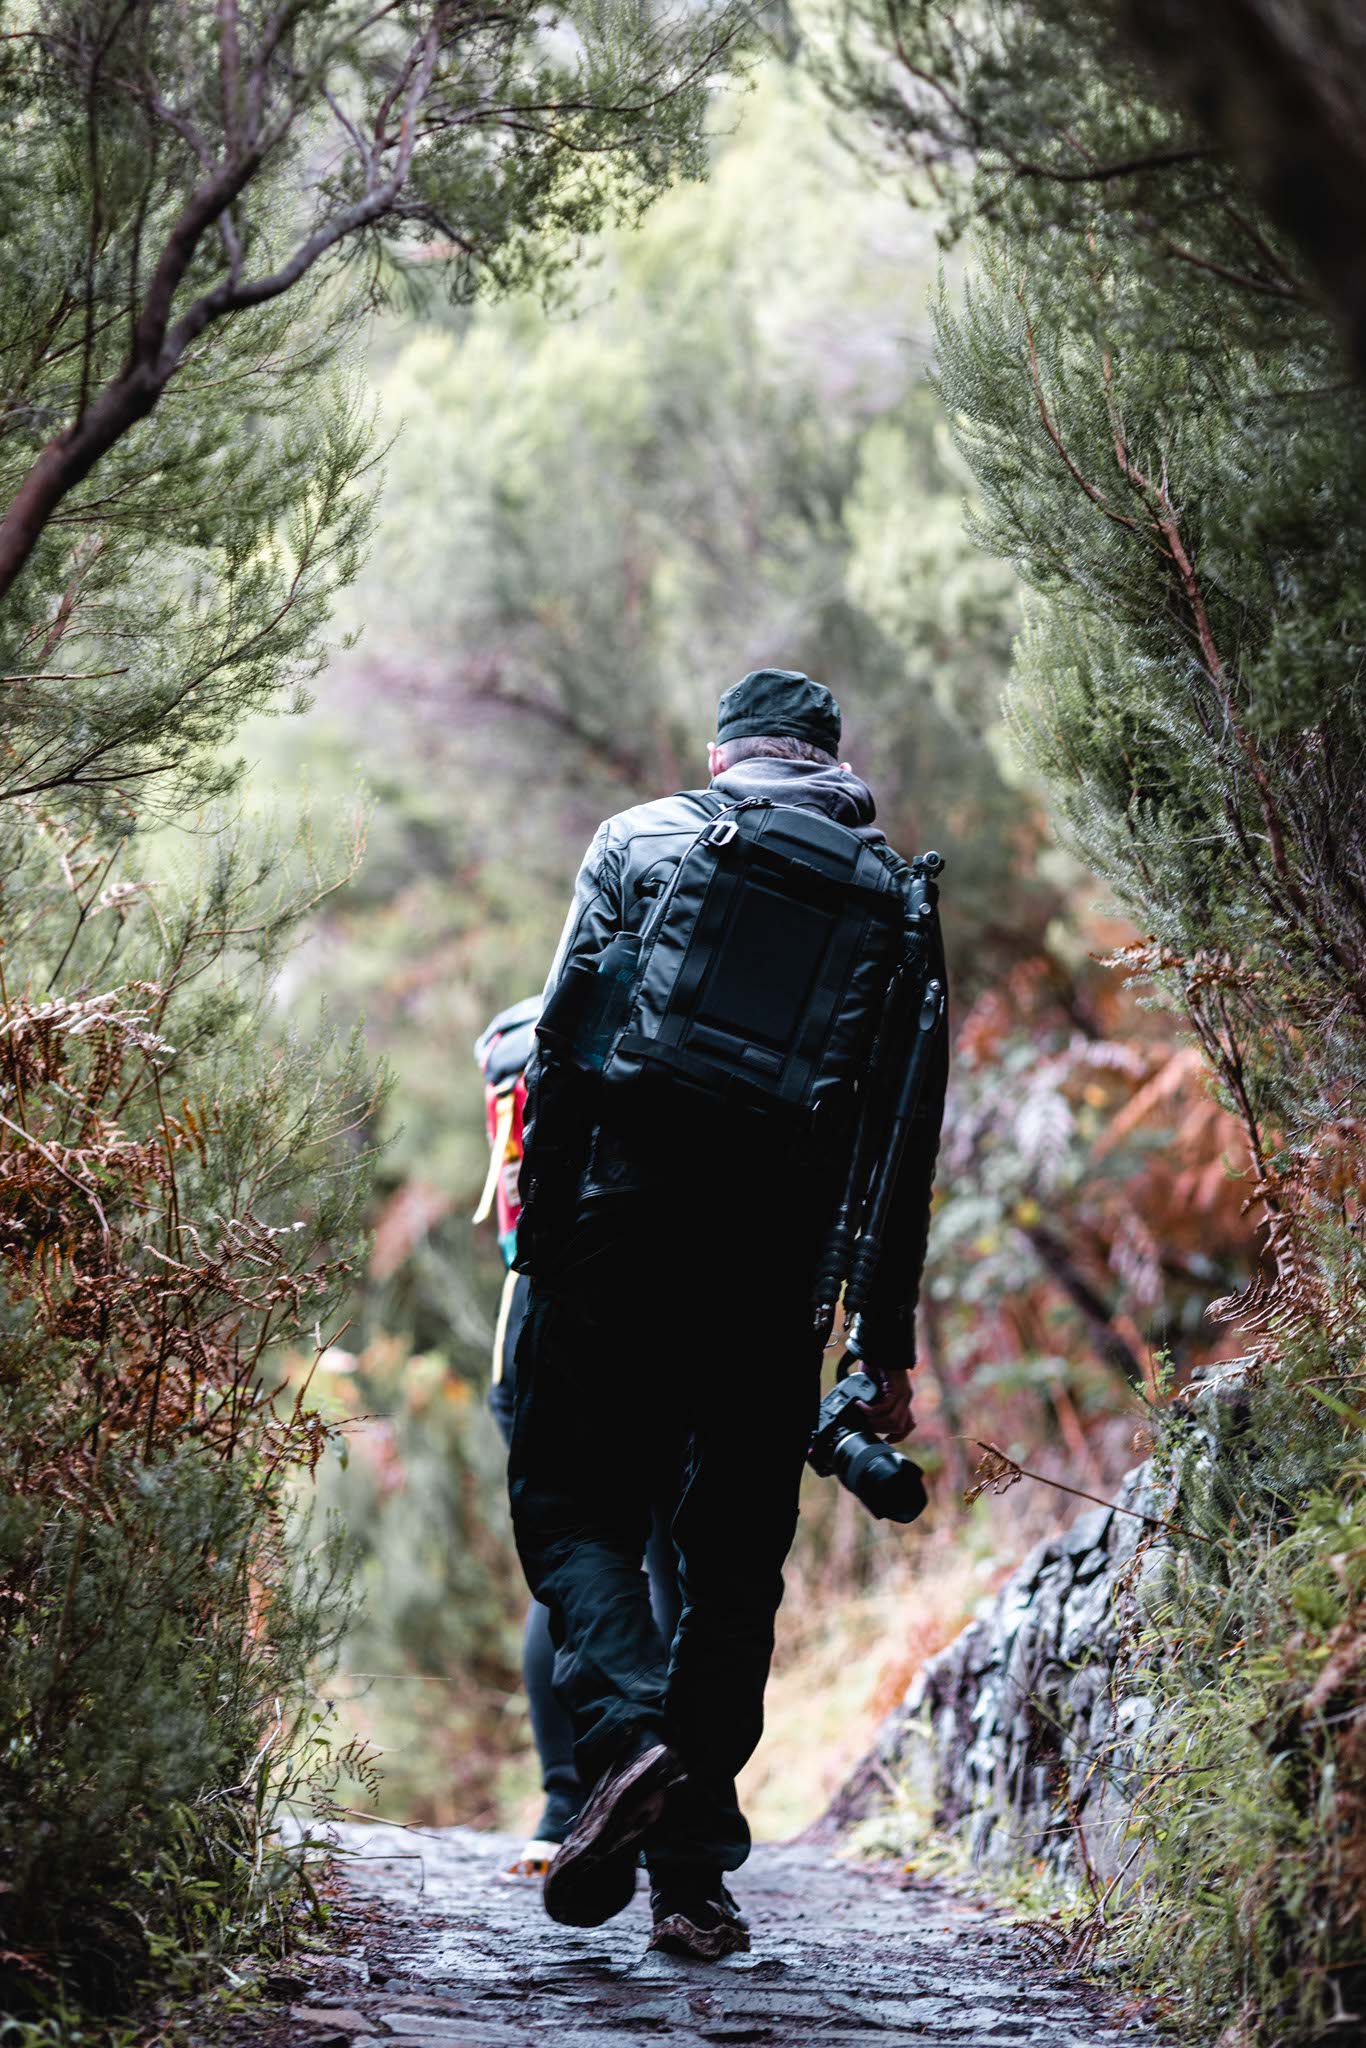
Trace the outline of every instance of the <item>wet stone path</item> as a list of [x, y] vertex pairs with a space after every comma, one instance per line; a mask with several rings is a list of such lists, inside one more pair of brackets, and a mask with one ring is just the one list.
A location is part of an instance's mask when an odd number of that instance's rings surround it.
[[777, 2048], [881, 2048], [903, 2042], [1046, 2048], [1155, 2048], [1159, 2036], [1085, 1981], [1030, 1960], [1031, 1945], [989, 1910], [938, 1882], [905, 1877], [897, 1866], [862, 1866], [840, 1861], [826, 1850], [799, 1845], [758, 1848], [736, 1885], [753, 1928], [753, 1952], [713, 1965], [646, 1953], [648, 1901], [642, 1878], [633, 1907], [603, 1929], [560, 1929], [543, 1915], [536, 1886], [499, 1880], [515, 1845], [507, 1838], [457, 1829], [417, 1832], [351, 1827], [333, 1925], [339, 1953], [312, 1961], [297, 1983], [281, 1983], [275, 2022], [254, 2034], [275, 2048], [534, 2048], [701, 2048], [701, 2044], [769, 2044]]

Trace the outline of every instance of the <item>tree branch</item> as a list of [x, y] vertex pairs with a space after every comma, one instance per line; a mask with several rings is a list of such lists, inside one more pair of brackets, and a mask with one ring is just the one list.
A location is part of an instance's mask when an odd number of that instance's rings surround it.
[[1201, 146], [1150, 153], [1118, 162], [1083, 168], [1063, 169], [1038, 162], [1010, 159], [1012, 173], [1017, 176], [1068, 184], [1102, 183], [1188, 164], [1210, 161], [1215, 152]]

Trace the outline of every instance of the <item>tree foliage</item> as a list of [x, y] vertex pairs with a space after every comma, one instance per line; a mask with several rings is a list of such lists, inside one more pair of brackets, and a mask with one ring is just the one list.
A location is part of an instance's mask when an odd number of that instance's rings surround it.
[[[17, 271], [43, 311], [11, 337], [10, 482], [0, 523], [0, 597], [8, 592], [61, 505], [101, 465], [101, 488], [132, 487], [145, 472], [146, 445], [121, 446], [202, 354], [206, 337], [295, 291], [315, 289], [340, 259], [361, 270], [360, 289], [375, 291], [377, 265], [427, 248], [443, 260], [456, 298], [534, 278], [608, 215], [637, 210], [673, 176], [698, 170], [697, 130], [709, 80], [739, 37], [739, 17], [702, 8], [672, 18], [639, 10], [584, 8], [555, 27], [536, 7], [457, 6], [446, 0], [374, 7], [352, 0], [229, 1], [211, 12], [146, 0], [28, 0], [0, 53], [0, 102], [12, 140], [8, 234]], [[106, 464], [120, 450], [117, 479]]]
[[277, 1822], [287, 1796], [328, 1790], [343, 1759], [313, 1688], [335, 1649], [347, 1598], [340, 1537], [319, 1528], [300, 1563], [288, 1534], [291, 1500], [334, 1439], [305, 1381], [282, 1390], [281, 1349], [316, 1360], [354, 1273], [379, 1087], [356, 1034], [283, 1018], [277, 996], [305, 922], [358, 861], [362, 828], [338, 852], [316, 844], [310, 821], [243, 820], [233, 737], [249, 714], [300, 708], [328, 653], [322, 636], [337, 594], [357, 572], [374, 508], [376, 443], [354, 370], [361, 319], [410, 260], [439, 264], [454, 299], [547, 277], [600, 218], [633, 214], [668, 180], [697, 166], [699, 115], [735, 26], [695, 9], [681, 22], [608, 8], [554, 26], [542, 12], [302, 4], [196, 7], [24, 0], [0, 41], [0, 93], [10, 144], [0, 182], [0, 592], [5, 731], [0, 757], [0, 1459], [0, 1807], [4, 2004], [56, 2013], [69, 1995], [110, 2000], [176, 1950], [193, 1955], [286, 1936], [306, 1853], [281, 1850]]
[[[1116, 962], [1183, 1012], [1246, 1146], [1245, 1199], [1263, 1225], [1268, 1267], [1250, 1292], [1215, 1307], [1242, 1329], [1250, 1396], [1237, 1466], [1245, 1488], [1212, 1487], [1211, 1530], [1241, 1537], [1228, 1583], [1210, 1588], [1210, 1545], [1194, 1545], [1165, 1613], [1175, 1672], [1163, 1681], [1167, 1750], [1141, 1818], [1156, 1845], [1163, 1955], [1209, 2012], [1296, 2033], [1330, 2012], [1360, 1949], [1359, 1898], [1343, 1880], [1361, 1818], [1359, 1725], [1359, 1601], [1315, 1602], [1313, 1548], [1327, 1523], [1357, 1529], [1360, 1463], [1353, 1455], [1365, 1317], [1358, 1195], [1364, 1167], [1358, 1099], [1366, 1076], [1366, 874], [1362, 867], [1362, 667], [1366, 636], [1363, 403], [1299, 250], [1259, 205], [1221, 139], [1155, 90], [1105, 11], [1002, 1], [967, 15], [946, 3], [850, 11], [828, 53], [830, 89], [918, 179], [952, 183], [957, 224], [973, 223], [980, 270], [942, 309], [940, 387], [982, 497], [975, 531], [1031, 585], [1009, 704], [1015, 732], [1074, 844], [1106, 879], [1143, 934]], [[1252, 1863], [1256, 1831], [1214, 1816], [1230, 1774], [1249, 1769], [1275, 1793], [1297, 1852]], [[1204, 1819], [1200, 1890], [1161, 1843], [1193, 1840]], [[1309, 1686], [1297, 1615], [1333, 1683]], [[1242, 1889], [1256, 1899], [1255, 1931], [1219, 1906]], [[1296, 1715], [1293, 1769], [1278, 1762], [1287, 1713]], [[1343, 1587], [1354, 1584], [1354, 1537], [1344, 1549]], [[1288, 1458], [1287, 1413], [1305, 1456]], [[1326, 24], [1310, 61], [1332, 45]]]
[[1130, 3], [1116, 10], [1119, 29], [1170, 91], [1238, 165], [1269, 215], [1298, 248], [1338, 320], [1359, 378], [1366, 372], [1366, 234], [1366, 148], [1357, 114], [1366, 81], [1366, 41], [1360, 11], [1348, 0], [1319, 4], [1293, 0], [1163, 0], [1156, 5]]

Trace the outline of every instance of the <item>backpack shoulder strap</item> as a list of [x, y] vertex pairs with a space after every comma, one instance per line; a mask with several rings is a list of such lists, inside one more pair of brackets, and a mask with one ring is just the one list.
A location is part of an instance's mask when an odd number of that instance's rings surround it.
[[713, 788], [704, 790], [679, 792], [680, 795], [696, 803], [707, 819], [714, 819], [735, 806], [735, 800], [726, 798]]
[[[684, 852], [684, 860], [703, 838], [708, 827], [714, 825], [727, 814], [746, 807], [746, 802], [726, 799], [713, 789], [702, 791], [684, 791], [676, 793], [677, 797], [694, 803], [701, 814], [697, 829]], [[662, 889], [641, 935], [642, 949], [652, 943], [666, 912], [674, 881], [682, 864], [680, 860]]]

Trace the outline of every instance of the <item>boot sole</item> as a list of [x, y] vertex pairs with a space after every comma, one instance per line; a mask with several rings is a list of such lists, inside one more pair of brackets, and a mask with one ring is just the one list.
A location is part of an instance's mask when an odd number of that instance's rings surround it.
[[559, 1924], [583, 1927], [598, 1926], [626, 1908], [635, 1893], [637, 1845], [661, 1815], [668, 1790], [684, 1775], [677, 1757], [665, 1745], [655, 1745], [596, 1789], [547, 1872], [542, 1898], [548, 1915]]
[[731, 1954], [750, 1951], [751, 1943], [748, 1931], [726, 1923], [711, 1929], [700, 1929], [679, 1914], [664, 1919], [653, 1928], [648, 1944], [650, 1950], [696, 1960], [718, 1961]]

